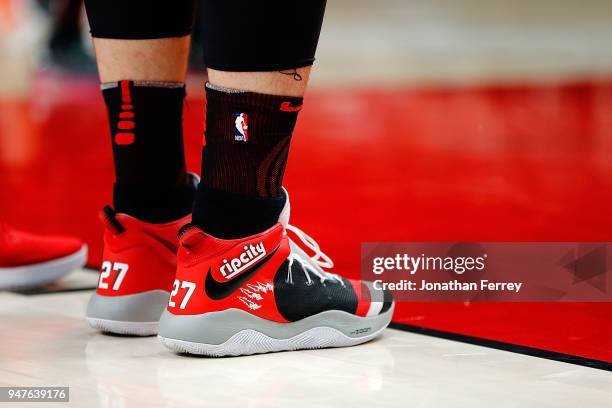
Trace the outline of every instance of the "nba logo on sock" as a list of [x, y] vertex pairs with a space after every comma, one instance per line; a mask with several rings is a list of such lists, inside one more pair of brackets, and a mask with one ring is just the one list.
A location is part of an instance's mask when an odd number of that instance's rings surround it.
[[235, 124], [234, 137], [235, 141], [246, 142], [248, 141], [248, 118], [247, 114], [243, 113], [234, 113]]

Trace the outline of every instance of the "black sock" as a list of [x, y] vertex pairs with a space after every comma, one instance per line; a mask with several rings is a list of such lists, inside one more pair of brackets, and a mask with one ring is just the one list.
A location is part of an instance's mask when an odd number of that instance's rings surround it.
[[146, 222], [159, 223], [174, 221], [188, 214], [191, 210], [195, 192], [193, 184], [186, 173], [183, 142], [182, 116], [185, 85], [177, 83], [119, 81], [121, 82], [102, 85], [103, 93], [109, 115], [116, 179], [114, 187], [114, 206], [116, 211], [128, 214]]
[[203, 150], [202, 171], [203, 177], [194, 207], [193, 223], [213, 235], [225, 239], [244, 237], [263, 231], [277, 222], [285, 200], [282, 190], [282, 181], [286, 165], [292, 133], [303, 102], [302, 98], [269, 95], [226, 89], [213, 88], [209, 85], [206, 90], [207, 98], [206, 129], [206, 145]]
[[286, 198], [283, 194], [276, 198], [265, 198], [236, 194], [210, 188], [200, 184], [197, 194], [192, 223], [213, 236], [224, 239], [233, 239], [246, 237], [264, 231], [277, 223], [280, 214], [284, 206]]

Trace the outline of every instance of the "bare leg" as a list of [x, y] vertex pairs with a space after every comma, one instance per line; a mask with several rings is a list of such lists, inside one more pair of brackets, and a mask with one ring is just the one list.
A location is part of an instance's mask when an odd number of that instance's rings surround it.
[[286, 70], [275, 72], [230, 72], [208, 69], [209, 80], [211, 84], [223, 87], [248, 91], [264, 94], [300, 97], [304, 95], [307, 85], [311, 69], [311, 66], [301, 68]]
[[191, 36], [148, 40], [126, 40], [93, 38], [101, 83], [120, 81], [126, 79], [138, 81], [184, 82], [186, 76]]

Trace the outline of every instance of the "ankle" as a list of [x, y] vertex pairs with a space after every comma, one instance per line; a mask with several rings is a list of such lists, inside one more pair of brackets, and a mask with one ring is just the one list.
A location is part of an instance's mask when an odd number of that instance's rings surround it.
[[175, 221], [184, 217], [191, 213], [196, 192], [196, 186], [191, 180], [188, 184], [128, 184], [116, 182], [114, 186], [113, 202], [114, 208], [117, 212], [124, 213], [145, 222], [158, 224]]
[[195, 201], [192, 224], [205, 231], [212, 236], [223, 239], [235, 239], [250, 236], [267, 230], [277, 223], [286, 201], [286, 196], [283, 191], [281, 196], [274, 198], [258, 197], [226, 192], [221, 190], [211, 188], [200, 185]]

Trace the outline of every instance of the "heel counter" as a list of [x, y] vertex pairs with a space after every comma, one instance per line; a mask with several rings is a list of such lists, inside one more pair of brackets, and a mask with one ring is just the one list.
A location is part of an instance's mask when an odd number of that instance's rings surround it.
[[105, 236], [105, 244], [96, 293], [106, 296], [116, 296], [134, 294], [152, 290], [159, 290], [170, 291], [176, 268], [176, 258], [174, 254], [167, 254], [168, 250], [145, 244], [147, 243], [136, 244], [131, 240], [120, 239], [107, 232]]

